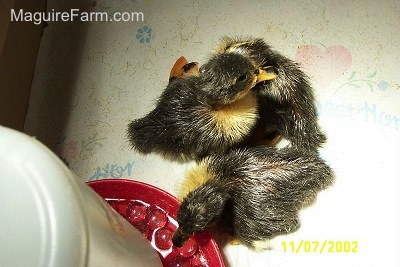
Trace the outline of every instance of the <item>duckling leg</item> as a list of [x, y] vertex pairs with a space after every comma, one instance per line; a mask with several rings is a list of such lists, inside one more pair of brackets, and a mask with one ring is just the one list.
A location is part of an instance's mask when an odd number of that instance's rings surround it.
[[227, 244], [235, 246], [240, 245], [241, 243], [238, 238], [233, 235], [233, 233], [222, 227], [217, 223], [214, 222], [206, 228], [210, 232], [217, 244], [227, 245]]
[[273, 130], [269, 131], [270, 130], [265, 130], [265, 128], [261, 126], [257, 126], [248, 143], [249, 146], [255, 146], [262, 145], [269, 146], [273, 146], [280, 140], [281, 136], [277, 131]]
[[169, 78], [170, 80], [174, 78], [183, 78], [189, 75], [197, 75], [199, 71], [198, 63], [196, 62], [191, 62], [189, 63], [184, 56], [181, 56], [175, 63], [171, 69]]
[[251, 245], [252, 249], [258, 252], [266, 250], [268, 250], [272, 249], [272, 247], [270, 241], [271, 240], [266, 239], [264, 240], [258, 240], [254, 241]]
[[183, 72], [184, 72], [182, 77], [184, 78], [185, 77], [189, 75], [197, 75], [199, 72], [199, 63], [197, 62], [190, 62], [186, 64], [181, 68], [183, 68]]
[[229, 235], [229, 239], [227, 240], [229, 240], [229, 244], [232, 245], [236, 245], [234, 246], [239, 245], [240, 245], [240, 243], [239, 239], [236, 238], [236, 237]]
[[181, 77], [183, 74], [183, 66], [187, 64], [188, 62], [184, 56], [181, 56], [175, 63], [171, 69], [169, 78], [177, 77]]

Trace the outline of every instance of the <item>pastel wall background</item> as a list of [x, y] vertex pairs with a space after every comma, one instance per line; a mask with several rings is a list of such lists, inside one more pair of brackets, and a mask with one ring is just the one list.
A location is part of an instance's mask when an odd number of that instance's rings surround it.
[[[109, 177], [134, 179], [150, 183], [174, 194], [177, 183], [190, 164], [179, 164], [166, 161], [155, 155], [143, 156], [131, 151], [126, 138], [126, 127], [129, 122], [149, 112], [167, 83], [170, 69], [177, 58], [182, 55], [191, 60], [204, 62], [222, 35], [262, 37], [277, 50], [299, 62], [312, 79], [315, 89], [320, 122], [329, 139], [321, 153], [336, 172], [336, 182], [333, 187], [321, 193], [317, 202], [302, 213], [302, 227], [298, 232], [271, 240], [272, 249], [262, 253], [254, 253], [241, 246], [229, 246], [222, 248], [228, 266], [328, 266], [383, 266], [399, 266], [399, 213], [400, 145], [400, 33], [400, 1], [343, 1], [251, 1], [160, 1], [156, 0], [106, 1], [62, 1], [48, 0], [48, 10], [65, 11], [77, 8], [83, 11], [106, 11], [111, 18], [115, 12], [143, 12], [144, 21], [122, 22], [49, 22], [43, 36], [36, 68], [25, 129], [28, 134], [34, 135], [57, 153], [82, 180], [95, 180]], [[355, 252], [293, 252], [283, 248], [282, 242], [299, 244], [302, 240], [306, 242], [330, 240], [340, 244], [348, 241], [358, 246]]]

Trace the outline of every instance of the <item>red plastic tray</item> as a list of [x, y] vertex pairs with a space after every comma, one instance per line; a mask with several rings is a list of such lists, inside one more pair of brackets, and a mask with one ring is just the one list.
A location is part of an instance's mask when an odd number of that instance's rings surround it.
[[[127, 201], [141, 201], [165, 211], [169, 217], [170, 215], [175, 221], [179, 207], [179, 201], [173, 196], [167, 192], [154, 186], [145, 183], [132, 180], [118, 179], [102, 179], [86, 183], [103, 198], [118, 212], [126, 219], [126, 211]], [[171, 257], [158, 253], [162, 261], [164, 266], [198, 266], [221, 267], [225, 267], [221, 255], [217, 245], [208, 232], [206, 231], [194, 235], [198, 248], [197, 254], [202, 254], [196, 256], [206, 260], [206, 264], [201, 264], [195, 263], [197, 259], [185, 259], [186, 263], [184, 264], [171, 264]], [[121, 205], [118, 205], [120, 199]]]

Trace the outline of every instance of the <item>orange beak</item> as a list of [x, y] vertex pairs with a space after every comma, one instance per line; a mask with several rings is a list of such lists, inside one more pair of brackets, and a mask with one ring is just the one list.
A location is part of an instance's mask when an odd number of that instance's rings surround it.
[[258, 69], [259, 74], [257, 76], [257, 80], [256, 82], [258, 83], [263, 81], [275, 79], [278, 75], [279, 71], [274, 67], [270, 66], [266, 66], [268, 67], [265, 67]]

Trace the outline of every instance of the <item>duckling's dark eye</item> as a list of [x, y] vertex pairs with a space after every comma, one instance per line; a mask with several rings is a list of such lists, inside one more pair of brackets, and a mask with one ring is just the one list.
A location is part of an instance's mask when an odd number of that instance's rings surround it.
[[247, 74], [244, 74], [240, 76], [236, 79], [236, 82], [243, 82], [247, 80], [248, 76]]
[[199, 68], [199, 73], [201, 74], [205, 72], [205, 68], [203, 66]]

